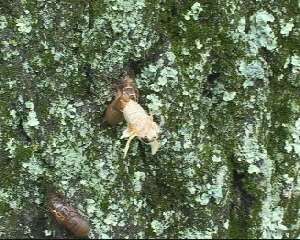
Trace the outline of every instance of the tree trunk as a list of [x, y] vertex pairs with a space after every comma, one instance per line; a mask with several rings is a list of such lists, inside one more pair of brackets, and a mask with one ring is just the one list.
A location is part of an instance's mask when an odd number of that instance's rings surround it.
[[[61, 1], [23, 0], [7, 1], [1, 0], [0, 5], [0, 156], [1, 179], [0, 184], [0, 238], [48, 237], [69, 238], [73, 236], [52, 219], [47, 208], [47, 194], [54, 191], [63, 193], [68, 201], [88, 218], [91, 227], [89, 238], [300, 238], [300, 77], [299, 3], [295, 1], [259, 1], [215, 0], [207, 1], [87, 0]], [[103, 124], [104, 111], [114, 96], [113, 86], [127, 68], [132, 68], [136, 75], [136, 82], [140, 92], [140, 103], [161, 125], [161, 148], [155, 156], [151, 155], [150, 147], [137, 140], [132, 141], [127, 158], [123, 160], [123, 150], [127, 141], [120, 139], [126, 123], [111, 127]]]

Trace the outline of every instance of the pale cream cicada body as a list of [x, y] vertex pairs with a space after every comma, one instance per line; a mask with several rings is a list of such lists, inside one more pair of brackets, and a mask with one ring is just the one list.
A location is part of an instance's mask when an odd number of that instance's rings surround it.
[[147, 114], [147, 112], [143, 109], [141, 105], [137, 103], [139, 96], [138, 90], [137, 89], [132, 78], [127, 75], [125, 75], [118, 87], [117, 90], [115, 99], [108, 107], [105, 114], [105, 119], [109, 124], [113, 126], [125, 119], [127, 123], [127, 128], [123, 132], [122, 138], [128, 138], [124, 151], [124, 158], [126, 157], [131, 141], [136, 137], [140, 140], [147, 144], [151, 145], [151, 151], [153, 155], [158, 151], [160, 145], [158, 140], [160, 128], [153, 120], [152, 116]]
[[158, 125], [153, 121], [153, 117], [148, 115], [144, 109], [136, 102], [130, 99], [123, 99], [124, 103], [123, 113], [124, 117], [128, 125], [126, 129], [123, 132], [122, 138], [128, 138], [124, 152], [124, 158], [125, 158], [129, 148], [130, 142], [136, 137], [145, 143], [150, 145], [152, 154], [153, 156], [158, 150], [160, 145], [158, 139], [160, 130]]

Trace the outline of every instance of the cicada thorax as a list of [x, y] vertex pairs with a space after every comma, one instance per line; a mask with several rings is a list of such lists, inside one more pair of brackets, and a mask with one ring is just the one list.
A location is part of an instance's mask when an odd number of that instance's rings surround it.
[[[139, 97], [139, 93], [134, 82], [133, 77], [132, 79], [129, 75], [125, 75], [123, 79], [121, 81], [118, 90], [120, 93], [118, 94], [122, 96], [126, 96], [128, 97], [132, 100], [138, 102]], [[118, 95], [117, 97], [119, 97]]]
[[130, 99], [136, 102], [138, 101], [139, 97], [138, 89], [136, 87], [133, 78], [128, 75], [124, 75], [115, 85], [116, 92], [115, 94], [115, 98], [109, 105], [105, 113], [105, 115], [104, 120], [110, 124], [111, 125], [115, 125], [124, 120], [123, 114], [122, 111], [126, 102], [129, 102], [125, 99]]
[[87, 236], [89, 232], [89, 225], [87, 221], [77, 210], [67, 203], [66, 202], [63, 198], [57, 195], [50, 195], [48, 205], [49, 205], [49, 209], [55, 219], [58, 223], [62, 225], [74, 235], [74, 236], [81, 237]]

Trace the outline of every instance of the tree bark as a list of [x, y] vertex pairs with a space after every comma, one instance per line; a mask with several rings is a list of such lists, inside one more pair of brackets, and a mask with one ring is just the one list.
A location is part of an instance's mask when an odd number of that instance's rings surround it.
[[[47, 194], [54, 191], [63, 193], [69, 201], [90, 220], [90, 238], [300, 238], [300, 88], [299, 3], [295, 1], [259, 1], [213, 0], [209, 1], [83, 0], [65, 1], [17, 0], [0, 2], [0, 167], [1, 171], [0, 192], [0, 238], [48, 237], [69, 238], [73, 236], [52, 219], [47, 208]], [[114, 97], [113, 86], [128, 67], [136, 73], [136, 82], [140, 92], [140, 103], [161, 125], [161, 147], [157, 155], [151, 156], [150, 147], [137, 140], [133, 141], [126, 159], [122, 157], [126, 141], [120, 139], [125, 123], [110, 128], [103, 123], [104, 111]]]

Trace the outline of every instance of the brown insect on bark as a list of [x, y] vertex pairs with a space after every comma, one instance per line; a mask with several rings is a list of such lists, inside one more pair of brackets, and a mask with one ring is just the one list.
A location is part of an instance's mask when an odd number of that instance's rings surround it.
[[130, 98], [132, 100], [138, 102], [139, 94], [138, 90], [135, 85], [135, 83], [132, 76], [126, 74], [123, 79], [122, 78], [120, 85], [119, 83], [118, 92], [119, 92], [117, 97], [122, 96], [126, 96]]
[[111, 125], [112, 126], [116, 125], [124, 120], [124, 118], [122, 112], [120, 111], [118, 106], [119, 98], [115, 98], [112, 103], [110, 103], [105, 113], [104, 121]]
[[124, 120], [125, 119], [127, 123], [127, 128], [123, 132], [122, 138], [128, 138], [127, 143], [124, 150], [124, 157], [125, 159], [131, 141], [136, 137], [145, 143], [151, 145], [151, 151], [153, 155], [157, 152], [160, 146], [158, 138], [160, 129], [158, 125], [154, 122], [151, 113], [149, 116], [147, 113], [138, 102], [139, 94], [134, 82], [132, 75], [126, 73], [118, 85], [116, 94], [115, 99], [108, 107], [106, 112], [104, 120], [108, 122], [111, 125], [115, 125]]
[[104, 120], [113, 126], [124, 120], [124, 118], [122, 112], [122, 107], [120, 101], [120, 97], [124, 96], [136, 102], [138, 101], [139, 95], [138, 89], [136, 87], [134, 81], [134, 76], [131, 74], [125, 73], [120, 82], [116, 84], [116, 90], [115, 99], [110, 104], [107, 109], [105, 115]]
[[63, 194], [55, 194], [53, 193], [49, 195], [48, 204], [48, 206], [49, 210], [57, 222], [63, 226], [76, 237], [84, 237], [88, 235], [89, 231], [89, 226], [88, 222], [77, 210], [67, 203], [62, 195]]

